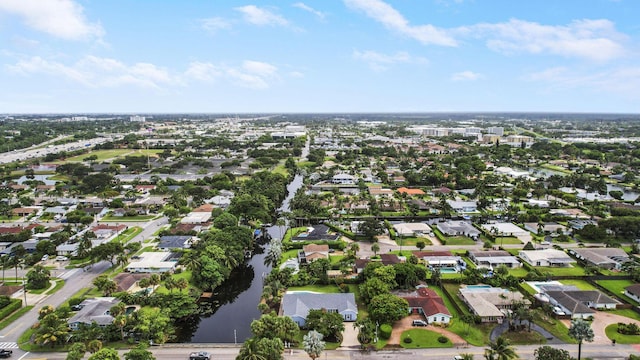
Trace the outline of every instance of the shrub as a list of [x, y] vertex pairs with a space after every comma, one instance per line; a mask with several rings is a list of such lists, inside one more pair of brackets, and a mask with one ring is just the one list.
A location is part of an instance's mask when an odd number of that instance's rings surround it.
[[385, 339], [389, 339], [391, 335], [392, 331], [392, 326], [389, 324], [382, 324], [379, 328], [379, 334], [380, 338]]
[[349, 286], [347, 284], [343, 283], [342, 283], [338, 286], [341, 293], [345, 293], [349, 292]]
[[444, 336], [439, 336], [437, 340], [441, 343], [444, 344], [448, 342], [448, 338]]
[[412, 338], [409, 336], [408, 336], [404, 338], [403, 341], [403, 342], [408, 344], [411, 343], [412, 343]]
[[69, 306], [79, 305], [85, 299], [82, 297], [72, 297], [74, 298], [70, 298], [68, 302], [69, 302]]
[[640, 327], [634, 323], [625, 324], [623, 323], [618, 323], [618, 328], [617, 332], [626, 335], [640, 335]]

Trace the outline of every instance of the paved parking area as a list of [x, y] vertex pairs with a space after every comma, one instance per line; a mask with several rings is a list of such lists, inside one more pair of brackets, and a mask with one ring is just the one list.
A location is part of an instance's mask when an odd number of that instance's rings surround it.
[[[620, 322], [625, 323], [634, 323], [640, 326], [640, 321], [629, 318], [608, 312], [604, 311], [597, 311], [591, 324], [594, 334], [594, 339], [593, 344], [611, 344], [611, 340], [606, 336], [605, 329], [608, 325], [618, 323]], [[569, 328], [571, 321], [569, 320], [562, 320], [565, 325]]]

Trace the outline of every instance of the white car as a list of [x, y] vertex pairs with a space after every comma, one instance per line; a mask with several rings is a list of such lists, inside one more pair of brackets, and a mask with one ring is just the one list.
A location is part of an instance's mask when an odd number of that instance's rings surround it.
[[56, 261], [67, 261], [68, 259], [68, 257], [64, 256], [57, 256], [56, 259]]

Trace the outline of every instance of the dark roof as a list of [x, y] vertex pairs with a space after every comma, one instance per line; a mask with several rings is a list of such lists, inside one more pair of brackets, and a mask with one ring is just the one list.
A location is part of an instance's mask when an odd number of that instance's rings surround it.
[[578, 313], [583, 314], [587, 313], [588, 314], [595, 313], [595, 311], [578, 301], [565, 292], [563, 291], [548, 291], [547, 295], [552, 298], [558, 303], [571, 312], [572, 315]]
[[151, 274], [139, 273], [130, 273], [124, 272], [114, 276], [113, 280], [116, 284], [118, 288], [117, 292], [126, 291], [129, 289], [138, 281], [143, 278], [147, 278], [151, 276]]
[[430, 289], [424, 288], [419, 288], [416, 296], [403, 297], [408, 303], [410, 308], [422, 308], [425, 315], [429, 316], [437, 314], [442, 314], [451, 315], [448, 309], [445, 305], [443, 299], [434, 291]]
[[401, 262], [401, 261], [397, 255], [393, 254], [381, 254], [380, 256], [381, 260], [384, 265], [393, 265]]
[[160, 237], [160, 240], [158, 246], [160, 248], [184, 248], [186, 243], [193, 237], [188, 235], [186, 236], [164, 236]]
[[625, 290], [633, 295], [640, 297], [640, 284], [634, 284], [625, 288]]
[[312, 228], [314, 230], [300, 234], [292, 239], [294, 241], [321, 241], [325, 240], [330, 241], [334, 241], [339, 239], [340, 235], [336, 233], [329, 233], [330, 229], [327, 225], [321, 224], [313, 225]]
[[366, 266], [370, 261], [369, 259], [356, 259], [355, 262], [355, 268], [358, 269], [364, 269]]

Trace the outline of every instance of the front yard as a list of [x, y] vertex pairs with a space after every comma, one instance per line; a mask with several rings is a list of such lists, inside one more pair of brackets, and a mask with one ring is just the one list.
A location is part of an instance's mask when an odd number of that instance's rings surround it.
[[[451, 340], [436, 332], [424, 329], [412, 329], [402, 332], [400, 344], [403, 348], [413, 349], [418, 348], [449, 348], [454, 346]], [[437, 340], [441, 337], [446, 338], [446, 342], [442, 343]], [[407, 342], [407, 338], [411, 338], [410, 342]]]
[[610, 291], [624, 300], [631, 304], [636, 305], [640, 305], [638, 302], [630, 298], [624, 294], [624, 289], [629, 286], [634, 284], [634, 282], [630, 280], [597, 280], [596, 283], [606, 289]]

